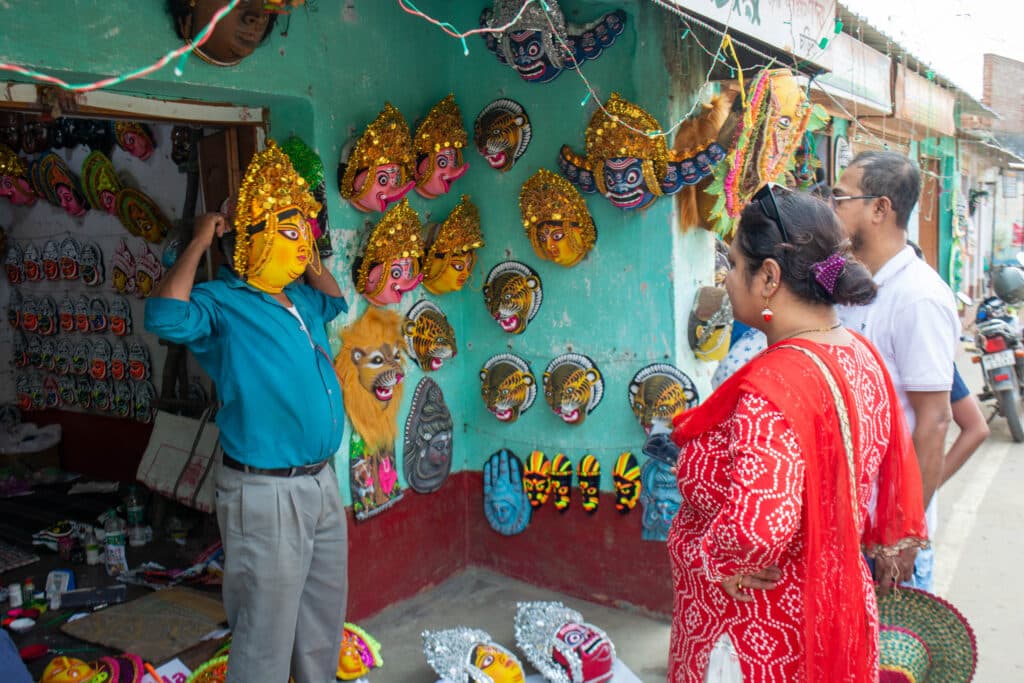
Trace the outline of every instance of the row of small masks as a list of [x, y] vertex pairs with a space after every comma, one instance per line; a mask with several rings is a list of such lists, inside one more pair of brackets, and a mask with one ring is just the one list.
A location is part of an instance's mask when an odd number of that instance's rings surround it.
[[109, 378], [116, 380], [134, 379], [143, 381], [151, 376], [151, 362], [148, 347], [140, 341], [133, 339], [126, 342], [117, 340], [112, 344], [102, 337], [91, 340], [83, 338], [75, 340], [63, 336], [59, 341], [34, 335], [26, 336], [17, 331], [13, 338], [12, 361], [16, 368], [31, 367], [55, 372], [60, 375], [90, 376], [98, 380]]
[[137, 421], [147, 423], [152, 421], [156, 407], [156, 389], [150, 381], [130, 381], [112, 382], [108, 380], [96, 380], [86, 376], [59, 376], [34, 374], [20, 374], [16, 380], [17, 403], [22, 411], [67, 407], [76, 407], [110, 413], [119, 417], [134, 417]]
[[73, 300], [67, 293], [58, 307], [52, 296], [34, 297], [23, 297], [15, 290], [12, 294], [8, 310], [8, 322], [16, 329], [47, 336], [63, 333], [103, 333], [108, 331], [117, 336], [131, 335], [133, 325], [131, 308], [127, 300], [122, 297], [114, 297], [109, 305], [104, 298], [82, 295]]
[[25, 282], [54, 281], [62, 280], [71, 281], [81, 281], [90, 286], [101, 285], [104, 281], [104, 273], [102, 251], [94, 242], [79, 243], [74, 237], [68, 237], [58, 243], [56, 239], [47, 241], [41, 250], [32, 242], [23, 245], [14, 242], [10, 244], [5, 259], [5, 270], [8, 281], [11, 285], [18, 285]]

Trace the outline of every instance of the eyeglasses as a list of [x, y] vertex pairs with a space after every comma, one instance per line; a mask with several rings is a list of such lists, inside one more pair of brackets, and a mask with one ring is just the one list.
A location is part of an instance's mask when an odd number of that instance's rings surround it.
[[753, 195], [752, 201], [757, 203], [762, 213], [776, 224], [782, 237], [783, 242], [790, 243], [791, 241], [788, 233], [782, 221], [775, 199], [773, 192], [776, 188], [785, 192], [791, 192], [788, 189], [775, 183], [767, 183]]
[[861, 199], [870, 199], [881, 198], [881, 195], [837, 195], [833, 192], [830, 198], [833, 208], [836, 208], [840, 202], [848, 200]]

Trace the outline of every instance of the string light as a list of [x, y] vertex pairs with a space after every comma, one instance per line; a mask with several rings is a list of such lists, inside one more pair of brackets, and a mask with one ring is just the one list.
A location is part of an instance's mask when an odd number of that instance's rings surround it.
[[233, 10], [240, 0], [230, 0], [227, 5], [216, 12], [208, 24], [197, 35], [195, 40], [167, 53], [159, 60], [153, 64], [115, 77], [111, 77], [90, 83], [78, 84], [70, 84], [58, 78], [6, 62], [0, 62], [0, 70], [10, 71], [41, 82], [51, 83], [71, 92], [89, 92], [105, 88], [148, 75], [164, 67], [176, 58], [180, 58], [174, 69], [175, 75], [182, 76], [184, 63], [189, 53], [206, 42], [221, 19]]

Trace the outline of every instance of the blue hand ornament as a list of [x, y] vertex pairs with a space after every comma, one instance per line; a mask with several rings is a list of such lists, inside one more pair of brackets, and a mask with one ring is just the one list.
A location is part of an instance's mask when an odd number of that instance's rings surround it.
[[514, 535], [523, 531], [530, 521], [532, 509], [522, 484], [523, 467], [519, 458], [507, 449], [502, 449], [492, 455], [485, 464], [483, 472], [484, 486], [484, 510], [486, 519], [494, 530], [504, 535]]

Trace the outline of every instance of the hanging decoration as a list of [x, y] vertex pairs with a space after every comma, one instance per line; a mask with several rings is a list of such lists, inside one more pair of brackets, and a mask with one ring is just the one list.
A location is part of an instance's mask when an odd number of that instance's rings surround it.
[[624, 452], [617, 459], [613, 473], [613, 482], [615, 490], [615, 506], [620, 513], [626, 514], [633, 510], [638, 502], [642, 486], [641, 479], [641, 471], [638, 461], [632, 453]]
[[353, 513], [357, 521], [363, 521], [388, 509], [401, 500], [404, 494], [399, 484], [393, 442], [380, 443], [376, 448], [370, 448], [359, 432], [353, 431], [350, 440], [350, 483], [353, 506]]
[[101, 337], [93, 341], [89, 375], [95, 380], [104, 380], [109, 376], [112, 350], [109, 342], [105, 339]]
[[130, 378], [137, 381], [148, 380], [151, 376], [151, 362], [148, 347], [142, 342], [134, 339], [127, 342], [128, 350], [128, 369]]
[[346, 621], [343, 628], [342, 639], [340, 647], [336, 678], [345, 681], [361, 679], [373, 670], [383, 666], [380, 643], [364, 630], [355, 624]]
[[524, 182], [520, 191], [519, 205], [524, 228], [535, 253], [542, 259], [552, 261], [562, 266], [571, 267], [582, 261], [594, 246], [597, 238], [596, 227], [583, 198], [570, 182], [543, 167]]
[[6, 197], [14, 206], [32, 206], [37, 200], [39, 196], [33, 188], [29, 176], [28, 164], [16, 154], [12, 148], [5, 144], [0, 144], [0, 197]]
[[72, 217], [81, 217], [91, 208], [83, 193], [79, 180], [70, 170], [64, 160], [54, 152], [49, 152], [30, 164], [29, 171], [33, 191], [39, 196], [44, 197], [52, 205], [61, 208]]
[[596, 626], [585, 621], [580, 613], [559, 602], [519, 602], [517, 606], [514, 624], [516, 643], [527, 659], [541, 674], [545, 680], [554, 683], [607, 683], [611, 681], [616, 657], [614, 645], [606, 633]]
[[401, 316], [393, 311], [374, 308], [369, 308], [359, 319], [340, 331], [341, 348], [333, 362], [341, 384], [346, 412], [354, 427], [365, 442], [367, 451], [372, 454], [386, 446], [392, 450], [397, 434], [397, 416], [402, 397], [404, 373], [404, 342], [401, 335]]
[[115, 207], [118, 218], [124, 227], [132, 234], [143, 238], [150, 242], [158, 244], [162, 242], [171, 228], [171, 224], [159, 207], [149, 196], [134, 188], [126, 187], [117, 193], [115, 201]]
[[426, 300], [421, 300], [410, 309], [403, 324], [403, 334], [406, 346], [411, 352], [411, 357], [424, 372], [432, 372], [440, 369], [446, 360], [453, 359], [457, 352], [455, 333], [446, 316], [436, 304]]
[[[271, 32], [276, 21], [279, 6], [293, 4], [284, 0], [268, 0], [259, 8], [253, 0], [244, 0], [226, 5], [224, 0], [189, 0], [186, 7], [172, 11], [176, 31], [180, 39], [193, 43], [192, 52], [203, 61], [214, 66], [223, 67], [235, 66], [252, 54]], [[206, 26], [202, 32], [196, 32], [197, 28]], [[174, 3], [179, 6], [187, 3]]]
[[159, 258], [153, 253], [148, 244], [143, 243], [141, 253], [137, 255], [135, 262], [136, 268], [134, 278], [134, 295], [140, 298], [147, 298], [162, 278], [163, 272], [163, 267]]
[[478, 151], [492, 168], [502, 172], [509, 171], [525, 153], [532, 139], [532, 127], [528, 116], [522, 105], [515, 101], [507, 98], [499, 98], [488, 104], [478, 115], [474, 124], [474, 143]]
[[526, 464], [523, 479], [523, 486], [531, 506], [536, 509], [542, 506], [548, 499], [552, 487], [551, 474], [551, 462], [542, 451], [536, 450], [531, 452]]
[[600, 462], [591, 453], [581, 459], [577, 468], [577, 481], [581, 495], [581, 504], [586, 514], [594, 514], [598, 511], [601, 473]]
[[409, 414], [405, 424], [403, 459], [405, 477], [410, 488], [420, 493], [431, 493], [441, 488], [450, 473], [453, 451], [453, 421], [440, 387], [431, 378], [423, 377], [415, 389]]
[[42, 266], [44, 278], [48, 281], [60, 281], [60, 266], [59, 262], [60, 258], [59, 247], [59, 242], [55, 239], [47, 241], [44, 245], [42, 253]]
[[380, 221], [369, 233], [362, 254], [353, 261], [352, 268], [354, 282], [358, 291], [372, 304], [379, 306], [398, 303], [404, 294], [416, 288], [423, 278], [420, 268], [420, 259], [422, 255], [421, 224], [417, 213], [409, 204], [406, 198], [387, 211]]
[[562, 453], [557, 453], [551, 463], [551, 496], [554, 507], [559, 511], [563, 513], [567, 511], [571, 501], [571, 497], [573, 473], [573, 465], [570, 459]]
[[89, 300], [89, 327], [88, 332], [98, 334], [106, 331], [109, 325], [109, 316], [107, 304], [104, 299], [94, 297]]
[[468, 143], [468, 136], [463, 126], [461, 113], [451, 93], [433, 107], [417, 128], [413, 140], [413, 152], [415, 156], [415, 191], [424, 198], [432, 199], [449, 192], [452, 183], [463, 176], [470, 166], [463, 162], [463, 151]]
[[694, 382], [690, 377], [674, 366], [663, 363], [656, 363], [644, 367], [635, 374], [629, 385], [629, 401], [631, 409], [645, 433], [649, 435], [656, 424], [663, 431], [671, 431], [673, 417], [685, 410], [696, 406], [699, 402], [699, 396]]
[[563, 174], [584, 193], [598, 192], [609, 199], [613, 206], [623, 209], [642, 209], [661, 196], [675, 194], [688, 185], [694, 185], [711, 174], [712, 167], [724, 158], [726, 150], [713, 139], [707, 140], [703, 148], [694, 150], [691, 157], [682, 157], [670, 151], [656, 119], [644, 109], [613, 92], [603, 107], [593, 113], [585, 134], [586, 157], [578, 155], [566, 144], [560, 149], [559, 164]]
[[479, 211], [467, 195], [463, 195], [460, 202], [442, 223], [431, 225], [428, 231], [427, 244], [423, 260], [423, 285], [429, 292], [438, 295], [461, 290], [470, 277], [476, 262], [476, 250], [485, 245], [480, 227]]
[[30, 282], [39, 282], [45, 279], [43, 268], [42, 257], [36, 245], [30, 242], [24, 249], [23, 256], [23, 264], [25, 281]]
[[364, 212], [384, 212], [391, 203], [401, 200], [415, 185], [413, 169], [414, 161], [411, 138], [408, 125], [403, 115], [388, 102], [380, 113], [355, 143], [347, 157], [342, 151], [343, 158], [338, 168], [339, 188], [342, 197], [358, 210]]
[[135, 259], [124, 240], [120, 240], [114, 252], [112, 263], [112, 287], [120, 294], [126, 295], [135, 293], [135, 280], [136, 268]]
[[509, 423], [514, 422], [533, 405], [536, 397], [536, 382], [529, 365], [524, 359], [513, 354], [503, 353], [491, 357], [482, 368], [480, 373], [482, 398], [488, 409], [499, 421]]
[[494, 266], [487, 275], [483, 289], [484, 301], [490, 314], [503, 330], [511, 334], [521, 334], [537, 314], [543, 300], [542, 284], [539, 275], [531, 268], [525, 264], [517, 261], [505, 261]]
[[110, 330], [116, 336], [122, 337], [131, 334], [132, 330], [132, 315], [130, 305], [126, 299], [120, 296], [114, 296], [111, 302], [110, 309]]
[[597, 407], [603, 398], [604, 388], [604, 381], [601, 373], [592, 359], [584, 355], [575, 353], [567, 353], [553, 359], [548, 365], [543, 375], [544, 397], [552, 411], [567, 424], [574, 425], [582, 424], [587, 416]]
[[491, 636], [484, 631], [460, 626], [455, 628], [438, 631], [424, 631], [422, 635], [424, 644], [424, 654], [430, 666], [445, 683], [521, 683], [525, 680], [522, 665], [513, 653], [494, 642]]
[[520, 459], [509, 450], [503, 448], [491, 456], [485, 463], [483, 468], [484, 504], [485, 517], [492, 528], [500, 534], [508, 536], [519, 534], [528, 526], [531, 518], [532, 508], [523, 487], [523, 468]]
[[116, 199], [118, 194], [124, 187], [113, 166], [108, 156], [99, 151], [93, 151], [86, 158], [82, 166], [82, 183], [85, 194], [91, 206], [97, 209], [106, 211], [112, 215], [117, 215]]
[[677, 485], [676, 478], [668, 464], [649, 458], [641, 468], [641, 480], [640, 503], [643, 509], [641, 540], [666, 541], [671, 524], [681, 505], [682, 499]]
[[326, 183], [324, 165], [320, 157], [300, 137], [292, 136], [281, 146], [281, 150], [288, 156], [295, 170], [305, 181], [307, 187], [314, 200], [320, 204], [320, 210], [314, 215], [309, 215], [305, 218], [309, 224], [321, 259], [333, 256], [333, 247], [330, 234], [326, 192]]
[[6, 253], [4, 263], [7, 280], [10, 285], [19, 285], [25, 281], [24, 268], [24, 251], [20, 245], [15, 242], [11, 242]]
[[60, 266], [61, 278], [66, 281], [73, 280], [77, 280], [79, 276], [80, 245], [74, 237], [68, 236], [61, 242], [60, 249], [60, 258], [59, 262]]
[[684, 181], [684, 187], [676, 194], [677, 222], [682, 233], [695, 226], [711, 229], [707, 219], [714, 202], [713, 198], [704, 191], [713, 180], [713, 173], [707, 173], [708, 169], [716, 165], [707, 150], [713, 143], [719, 145], [715, 149], [728, 149], [732, 141], [732, 134], [742, 115], [741, 98], [724, 95], [713, 97], [709, 103], [700, 105], [700, 113], [685, 120], [680, 123], [673, 143], [674, 157], [683, 160], [679, 165], [679, 171]]
[[704, 361], [721, 361], [729, 350], [733, 320], [732, 307], [727, 293], [724, 287], [712, 286], [701, 286], [696, 293], [688, 320], [688, 340], [691, 348], [698, 359]]
[[626, 15], [622, 10], [611, 11], [594, 21], [581, 25], [567, 23], [557, 0], [550, 0], [526, 5], [520, 0], [495, 0], [493, 8], [485, 8], [480, 17], [480, 27], [488, 29], [507, 27], [499, 33], [491, 31], [483, 34], [488, 50], [494, 53], [499, 62], [513, 68], [525, 82], [546, 83], [552, 81], [566, 69], [576, 69], [585, 62], [599, 57], [625, 31]]
[[16, 331], [21, 325], [21, 319], [24, 300], [20, 292], [17, 288], [10, 288], [10, 294], [9, 303], [7, 311], [7, 319], [12, 328]]
[[30, 155], [43, 152], [53, 146], [52, 130], [50, 126], [43, 122], [41, 117], [33, 116], [26, 116], [23, 123], [21, 134], [21, 148], [24, 153]]
[[79, 263], [80, 269], [80, 278], [83, 283], [88, 286], [97, 286], [103, 283], [105, 274], [104, 270], [102, 253], [98, 245], [94, 242], [86, 242], [80, 245]]
[[56, 303], [52, 297], [48, 295], [39, 298], [39, 318], [38, 333], [43, 336], [48, 336], [56, 334], [59, 328], [59, 322]]
[[133, 156], [144, 161], [151, 157], [155, 149], [155, 142], [151, 131], [147, 124], [134, 121], [115, 121], [114, 128], [115, 139], [119, 147]]
[[116, 381], [121, 382], [129, 377], [128, 366], [128, 351], [127, 346], [122, 340], [115, 340], [111, 346], [110, 367], [111, 378]]

